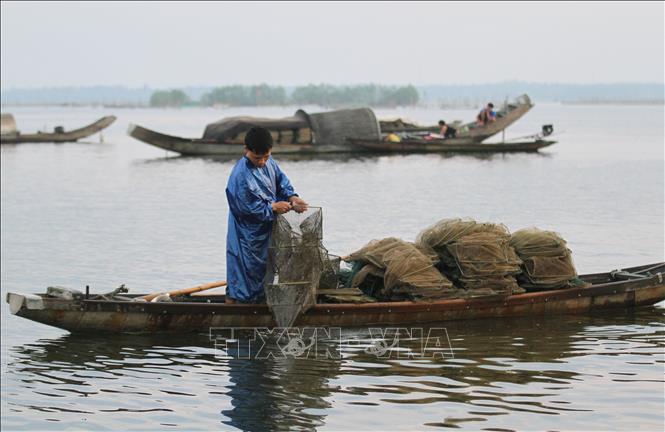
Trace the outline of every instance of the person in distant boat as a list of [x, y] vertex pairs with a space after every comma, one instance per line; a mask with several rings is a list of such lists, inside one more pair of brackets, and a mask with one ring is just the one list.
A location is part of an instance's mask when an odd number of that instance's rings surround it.
[[438, 123], [440, 130], [439, 134], [445, 139], [452, 138], [456, 137], [457, 131], [456, 129], [451, 126], [448, 125], [444, 120], [440, 120]]
[[481, 126], [494, 122], [496, 119], [496, 114], [493, 109], [494, 107], [493, 103], [489, 102], [487, 106], [478, 113], [477, 118], [477, 123]]
[[277, 214], [283, 214], [292, 210], [301, 213], [307, 210], [308, 204], [297, 195], [290, 181], [271, 156], [273, 137], [267, 129], [260, 127], [252, 127], [245, 136], [245, 154], [235, 165], [229, 177], [226, 192], [229, 209], [227, 240], [227, 279], [228, 285], [226, 297], [227, 303], [245, 302], [250, 303], [262, 301], [264, 297], [264, 286], [272, 224]]

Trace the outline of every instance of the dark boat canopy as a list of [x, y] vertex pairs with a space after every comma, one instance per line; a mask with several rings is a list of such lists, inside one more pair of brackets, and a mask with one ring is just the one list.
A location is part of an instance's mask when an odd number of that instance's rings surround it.
[[278, 119], [257, 117], [243, 116], [229, 117], [207, 125], [203, 135], [203, 139], [210, 140], [216, 140], [222, 142], [233, 138], [242, 133], [246, 132], [252, 127], [257, 126], [261, 126], [272, 131], [288, 130], [306, 128], [310, 127], [307, 114], [303, 110], [299, 110], [292, 116]]
[[379, 123], [373, 111], [368, 108], [359, 108], [309, 114], [311, 127], [314, 135], [314, 140], [315, 144], [333, 145], [342, 146], [347, 145], [347, 138], [372, 139], [380, 139], [381, 135], [380, 130]]
[[203, 135], [203, 140], [214, 140], [220, 142], [231, 140], [240, 134], [247, 132], [252, 126], [261, 126], [273, 131], [280, 131], [300, 129], [311, 129], [314, 144], [333, 145], [345, 145], [347, 138], [351, 137], [365, 139], [380, 139], [380, 131], [378, 122], [372, 110], [368, 108], [359, 108], [309, 114], [302, 110], [298, 110], [293, 116], [277, 119], [243, 116], [226, 118], [214, 123], [207, 125]]

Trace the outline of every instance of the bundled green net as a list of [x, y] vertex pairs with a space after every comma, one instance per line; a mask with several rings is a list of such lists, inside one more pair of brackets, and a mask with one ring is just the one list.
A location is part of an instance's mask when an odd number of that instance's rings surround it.
[[[269, 257], [266, 297], [279, 325], [285, 327], [292, 325], [298, 316], [316, 303], [317, 293], [323, 301], [351, 303], [355, 302], [412, 300], [428, 301], [441, 299], [498, 295], [505, 296], [530, 291], [556, 289], [583, 284], [577, 277], [570, 250], [559, 234], [534, 228], [523, 229], [511, 235], [505, 225], [492, 223], [479, 223], [470, 219], [444, 219], [422, 231], [417, 237], [416, 244], [392, 237], [372, 241], [344, 259], [352, 264], [352, 268], [341, 272], [340, 258], [330, 254], [322, 244], [322, 212], [314, 208], [303, 214], [291, 212], [277, 217], [273, 227]], [[346, 288], [339, 290], [341, 277]]]
[[523, 273], [518, 276], [519, 284], [530, 291], [559, 289], [579, 284], [577, 273], [572, 260], [572, 255], [564, 239], [556, 232], [543, 230], [533, 227], [520, 230], [511, 235], [510, 243], [523, 262]]
[[448, 255], [443, 261], [448, 265], [447, 270], [452, 278], [474, 295], [499, 294], [509, 294], [525, 292], [519, 286], [514, 276], [521, 272], [520, 266], [521, 261], [510, 245], [508, 235], [493, 230], [486, 232], [478, 232], [466, 235], [454, 241], [445, 247]]
[[437, 251], [458, 239], [467, 235], [479, 232], [494, 232], [500, 235], [508, 235], [508, 231], [506, 227], [500, 224], [486, 223], [479, 223], [474, 220], [470, 219], [452, 218], [454, 219], [444, 219], [423, 230], [417, 237], [415, 244], [430, 248]]
[[523, 255], [527, 257], [540, 256], [555, 257], [564, 255], [570, 252], [564, 239], [557, 232], [541, 230], [535, 227], [532, 227], [519, 230], [512, 234], [510, 240], [511, 245], [521, 257]]
[[429, 247], [437, 253], [441, 261], [438, 267], [445, 275], [467, 291], [468, 295], [475, 296], [498, 294], [505, 295], [524, 292], [519, 286], [514, 276], [521, 272], [520, 266], [522, 262], [509, 244], [510, 235], [505, 225], [489, 223], [479, 223], [470, 219], [444, 219], [422, 231], [417, 238], [417, 243], [422, 247]]
[[438, 257], [428, 250], [397, 238], [392, 237], [384, 239], [372, 241], [359, 250], [351, 254], [346, 260], [363, 264], [353, 278], [351, 285], [355, 287], [364, 286], [364, 293], [387, 300], [409, 299], [414, 300], [432, 300], [459, 296], [459, 292], [453, 287], [452, 283], [434, 267]]

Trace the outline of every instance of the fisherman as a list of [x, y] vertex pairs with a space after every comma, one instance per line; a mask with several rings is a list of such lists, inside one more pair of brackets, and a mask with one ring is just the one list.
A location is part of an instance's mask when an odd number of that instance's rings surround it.
[[301, 213], [307, 210], [308, 204], [296, 194], [289, 180], [271, 156], [273, 141], [270, 131], [261, 127], [252, 127], [245, 136], [245, 155], [237, 162], [232, 171], [227, 184], [226, 193], [230, 211], [228, 220], [227, 243], [227, 279], [228, 285], [226, 303], [245, 302], [253, 303], [261, 301], [264, 297], [264, 285], [272, 223], [277, 214], [283, 214], [292, 210]]
[[477, 123], [482, 126], [495, 121], [496, 119], [496, 114], [493, 110], [494, 106], [490, 101], [485, 108], [481, 110], [477, 116]]
[[438, 123], [438, 124], [440, 128], [440, 135], [444, 138], [452, 138], [456, 137], [457, 131], [454, 127], [447, 125], [445, 121], [441, 119]]

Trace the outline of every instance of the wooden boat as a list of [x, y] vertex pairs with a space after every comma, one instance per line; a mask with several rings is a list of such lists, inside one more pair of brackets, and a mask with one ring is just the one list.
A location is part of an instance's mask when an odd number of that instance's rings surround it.
[[[309, 114], [300, 109], [291, 117], [276, 119], [241, 117], [230, 117], [208, 125], [201, 138], [186, 138], [160, 133], [138, 125], [130, 124], [127, 134], [136, 139], [162, 149], [178, 153], [185, 156], [239, 156], [243, 154], [245, 132], [254, 125], [264, 126], [272, 133], [274, 141], [273, 154], [300, 154], [371, 153], [393, 151], [389, 149], [377, 149], [383, 134], [393, 131], [416, 133], [439, 132], [439, 127], [407, 127], [388, 122], [379, 122], [370, 108], [361, 108]], [[527, 95], [523, 95], [515, 102], [507, 105], [498, 112], [496, 121], [484, 126], [478, 126], [474, 121], [458, 128], [458, 138], [447, 140], [440, 150], [429, 150], [430, 145], [422, 147], [405, 145], [400, 152], [447, 151], [453, 152], [534, 151], [533, 147], [549, 145], [553, 143], [522, 143], [522, 147], [516, 143], [503, 147], [466, 147], [480, 142], [502, 131], [520, 118], [534, 106]], [[454, 143], [459, 148], [451, 148]], [[430, 142], [433, 146], [439, 142]]]
[[[347, 138], [347, 145], [289, 144], [274, 144], [272, 154], [289, 155], [345, 154], [360, 153], [364, 154], [397, 152], [402, 153], [431, 153], [435, 152], [464, 153], [494, 153], [517, 152], [534, 152], [556, 143], [556, 141], [537, 139], [527, 141], [492, 144], [475, 143], [466, 138], [458, 138], [428, 141], [422, 140], [406, 140], [396, 143], [377, 140]], [[131, 124], [128, 131], [129, 135], [141, 141], [162, 149], [178, 153], [184, 156], [229, 156], [238, 157], [242, 155], [244, 150], [244, 145], [233, 143], [221, 143], [214, 140], [183, 138], [156, 132], [138, 125]]]
[[[91, 124], [81, 128], [70, 131], [66, 131], [61, 127], [56, 127], [53, 133], [43, 132], [39, 132], [31, 134], [23, 134], [16, 130], [14, 119], [10, 114], [2, 114], [3, 131], [0, 137], [0, 142], [4, 144], [29, 143], [53, 143], [74, 142], [80, 139], [88, 137], [104, 129], [110, 125], [116, 120], [116, 116], [105, 116]], [[10, 127], [12, 123], [14, 126]]]
[[[373, 325], [421, 324], [441, 321], [565, 314], [582, 314], [610, 308], [627, 308], [650, 305], [665, 300], [665, 262], [636, 267], [604, 273], [581, 275], [580, 279], [592, 285], [587, 286], [498, 297], [444, 300], [432, 302], [394, 302], [351, 304], [318, 304], [299, 317], [295, 324], [299, 327], [363, 327]], [[150, 333], [155, 332], [209, 332], [211, 327], [271, 327], [275, 325], [267, 305], [225, 304], [223, 295], [177, 298], [172, 302], [141, 302], [131, 300], [142, 295], [127, 296], [125, 300], [85, 297], [73, 300], [42, 294], [37, 295], [8, 293], [6, 299], [10, 306], [11, 313], [21, 317], [74, 332]]]
[[[162, 149], [178, 153], [184, 156], [231, 156], [240, 157], [244, 151], [244, 144], [228, 142], [220, 142], [214, 139], [196, 138], [184, 138], [156, 132], [138, 125], [130, 124], [127, 134], [138, 140]], [[329, 153], [346, 153], [351, 151], [350, 145], [315, 145], [310, 143], [296, 144], [278, 144], [273, 145], [272, 154], [306, 154]]]
[[487, 152], [496, 153], [519, 152], [535, 152], [557, 142], [543, 139], [537, 139], [529, 141], [497, 143], [477, 143], [469, 142], [465, 139], [452, 138], [452, 139], [426, 141], [424, 140], [403, 140], [399, 142], [378, 141], [372, 140], [348, 139], [352, 145], [377, 153], [431, 153], [440, 152], [463, 153], [482, 153]]
[[253, 126], [263, 126], [272, 133], [274, 144], [272, 152], [276, 154], [301, 154], [344, 153], [353, 152], [354, 148], [345, 140], [350, 136], [369, 139], [381, 139], [378, 123], [372, 110], [368, 108], [357, 108], [311, 114], [299, 109], [293, 116], [279, 119], [241, 116], [224, 118], [217, 122], [207, 125], [201, 138], [184, 138], [161, 133], [133, 124], [129, 126], [128, 133], [131, 137], [151, 145], [188, 156], [219, 156], [230, 155], [239, 156], [243, 154], [245, 133]]
[[[458, 131], [457, 136], [465, 139], [464, 143], [479, 143], [503, 131], [523, 116], [534, 106], [530, 99], [527, 95], [521, 95], [514, 101], [510, 103], [506, 103], [497, 113], [495, 121], [484, 125], [479, 125], [475, 120], [464, 124], [454, 126]], [[404, 122], [400, 119], [393, 121], [380, 121], [380, 128], [382, 133], [398, 132], [399, 133], [438, 133], [440, 129], [439, 125], [425, 126], [421, 126]]]

